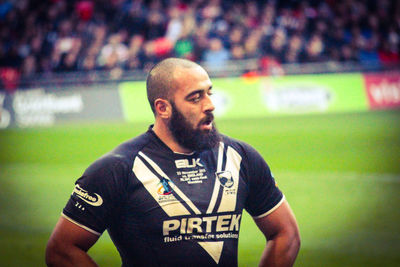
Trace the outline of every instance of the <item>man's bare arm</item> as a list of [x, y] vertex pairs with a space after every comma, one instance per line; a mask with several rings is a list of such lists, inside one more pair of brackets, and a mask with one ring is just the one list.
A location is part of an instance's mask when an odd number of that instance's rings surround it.
[[267, 240], [267, 243], [262, 255], [259, 266], [266, 266], [271, 267], [280, 266], [293, 266], [295, 260], [297, 256], [300, 246], [300, 238], [298, 226], [294, 215], [286, 199], [277, 209], [270, 214], [261, 218], [255, 219], [256, 224], [263, 233]]
[[99, 238], [100, 237], [84, 229], [62, 217], [60, 217], [48, 242], [46, 249], [46, 264], [49, 266], [98, 266], [90, 257], [87, 252]]

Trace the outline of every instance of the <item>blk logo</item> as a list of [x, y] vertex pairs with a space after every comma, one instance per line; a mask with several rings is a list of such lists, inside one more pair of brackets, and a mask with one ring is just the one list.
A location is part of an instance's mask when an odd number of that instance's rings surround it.
[[176, 167], [179, 169], [180, 168], [193, 168], [197, 166], [203, 167], [203, 166], [200, 162], [200, 158], [194, 159], [194, 158], [190, 161], [187, 159], [185, 159], [175, 160]]

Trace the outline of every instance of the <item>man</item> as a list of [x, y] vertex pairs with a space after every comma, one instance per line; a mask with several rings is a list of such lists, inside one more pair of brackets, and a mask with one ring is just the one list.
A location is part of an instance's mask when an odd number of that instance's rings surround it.
[[218, 133], [213, 120], [214, 107], [211, 100], [212, 84], [206, 71], [194, 62], [182, 59], [170, 58], [159, 63], [150, 71], [147, 81], [148, 99], [155, 116], [155, 122], [146, 133], [124, 143], [92, 164], [78, 180], [70, 198], [48, 242], [46, 253], [46, 263], [51, 266], [96, 266], [95, 262], [87, 254], [88, 249], [93, 246], [103, 231], [107, 229], [120, 254], [123, 266], [237, 266], [238, 236], [242, 212], [244, 208], [252, 215], [257, 225], [268, 241], [260, 261], [260, 266], [293, 266], [300, 244], [299, 232], [295, 218], [281, 191], [277, 188], [268, 166], [259, 154], [248, 145]]

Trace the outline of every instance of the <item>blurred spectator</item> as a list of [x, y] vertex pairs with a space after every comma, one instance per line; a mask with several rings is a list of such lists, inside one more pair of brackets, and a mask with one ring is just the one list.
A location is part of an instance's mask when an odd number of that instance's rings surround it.
[[60, 38], [55, 45], [53, 52], [53, 63], [55, 71], [73, 71], [78, 70], [78, 55], [80, 51], [82, 44], [80, 38], [74, 37], [66, 37], [64, 38]]
[[21, 68], [21, 75], [24, 77], [30, 77], [34, 75], [37, 71], [36, 66], [37, 66], [36, 59], [33, 55], [29, 55], [26, 57], [25, 58]]
[[169, 8], [169, 20], [167, 24], [165, 37], [174, 45], [180, 36], [183, 29], [183, 24], [180, 12], [180, 10], [177, 6], [173, 6]]
[[11, 2], [12, 1], [2, 1], [0, 4], [0, 19], [3, 20], [3, 19], [7, 14], [11, 9], [12, 11], [13, 6]]
[[303, 55], [303, 40], [301, 36], [299, 35], [293, 35], [289, 40], [288, 48], [285, 54], [284, 55], [283, 62], [286, 63], [295, 63], [300, 62]]
[[383, 39], [378, 50], [378, 54], [380, 62], [384, 65], [390, 65], [399, 64], [400, 62], [399, 50], [400, 44], [400, 34], [395, 31], [394, 27], [389, 27], [387, 37]]
[[253, 1], [247, 1], [246, 3], [245, 1], [246, 15], [246, 16], [244, 20], [244, 25], [247, 27], [245, 28], [253, 29], [259, 26], [260, 21], [259, 16], [259, 11], [257, 2]]
[[224, 69], [226, 66], [227, 62], [230, 58], [230, 54], [228, 50], [224, 47], [222, 41], [218, 38], [212, 38], [209, 42], [209, 47], [204, 53], [204, 54], [203, 58], [205, 66], [211, 69]]
[[196, 21], [193, 17], [192, 11], [186, 8], [186, 13], [183, 17], [182, 22], [182, 28], [181, 33], [176, 42], [174, 46], [174, 54], [176, 57], [185, 58], [192, 60], [195, 60], [194, 49], [194, 41], [193, 36], [195, 29], [196, 25]]
[[134, 70], [140, 68], [140, 62], [139, 53], [144, 41], [143, 37], [138, 34], [133, 36], [130, 40], [128, 52], [128, 58], [125, 65], [126, 69]]
[[104, 25], [97, 25], [92, 27], [93, 36], [90, 37], [88, 43], [88, 47], [86, 47], [85, 51], [82, 52], [83, 56], [82, 54], [83, 59], [81, 60], [80, 69], [87, 71], [93, 70], [98, 68], [97, 59], [97, 58], [100, 53], [103, 46], [103, 44], [106, 39], [107, 27]]
[[263, 32], [265, 38], [269, 38], [273, 35], [275, 28], [274, 24], [275, 14], [275, 8], [272, 1], [270, 2], [268, 2], [263, 9], [261, 16], [261, 22], [260, 26]]
[[122, 12], [120, 20], [118, 22], [118, 27], [122, 29], [126, 29], [130, 35], [134, 35], [139, 34], [144, 36], [145, 30], [146, 19], [147, 9], [142, 0], [133, 1], [126, 5], [126, 11]]
[[249, 59], [253, 58], [260, 58], [258, 57], [262, 56], [262, 52], [260, 48], [260, 43], [262, 35], [261, 29], [257, 31], [254, 31], [249, 34], [249, 35], [245, 40], [244, 47], [245, 57]]
[[157, 57], [155, 53], [155, 48], [153, 40], [148, 42], [145, 42], [143, 46], [144, 46], [139, 55], [139, 58], [141, 63], [140, 68], [146, 71], [149, 71], [154, 65], [157, 61]]
[[[93, 53], [89, 52], [83, 60], [81, 65], [81, 69], [87, 71], [95, 70], [96, 68], [96, 54], [92, 52]], [[93, 51], [92, 49], [91, 51]]]
[[4, 89], [10, 93], [14, 92], [16, 89], [17, 88], [20, 74], [15, 68], [9, 67], [0, 67], [0, 83]]
[[122, 66], [128, 58], [128, 48], [124, 43], [126, 36], [126, 31], [122, 31], [117, 33], [112, 34], [108, 39], [108, 44], [104, 45], [99, 54], [98, 63], [101, 68], [107, 69], [111, 69], [118, 66]]
[[194, 49], [193, 51], [195, 60], [199, 61], [203, 59], [203, 55], [205, 50], [208, 49], [209, 43], [208, 35], [209, 33], [209, 24], [205, 22], [202, 23], [202, 24], [198, 26], [195, 32], [193, 37]]
[[151, 40], [164, 36], [166, 29], [165, 23], [165, 19], [161, 12], [161, 10], [155, 9], [149, 11], [147, 19], [145, 26], [145, 30], [144, 34], [146, 39]]
[[182, 36], [176, 43], [174, 47], [174, 53], [176, 57], [184, 58], [189, 59], [194, 59], [193, 48], [193, 43], [192, 39], [188, 36]]
[[319, 34], [315, 34], [311, 36], [306, 45], [305, 50], [304, 57], [302, 61], [305, 62], [321, 62], [325, 60], [326, 60], [325, 53], [324, 54], [325, 48], [325, 47], [321, 37]]
[[285, 30], [283, 28], [279, 28], [277, 29], [276, 29], [271, 39], [265, 39], [263, 43], [265, 54], [271, 57], [274, 57], [278, 62], [282, 62], [286, 51], [285, 49], [287, 37]]
[[273, 57], [267, 56], [265, 56], [261, 58], [260, 63], [260, 74], [264, 75], [277, 76], [285, 74], [280, 63]]
[[81, 0], [83, 1], [79, 1], [76, 5], [76, 11], [78, 15], [81, 20], [86, 21], [90, 20], [92, 18], [93, 14], [94, 3], [91, 1], [85, 0]]
[[229, 46], [235, 46], [243, 44], [244, 40], [244, 28], [240, 26], [236, 26], [235, 28], [234, 26], [229, 35]]
[[236, 60], [240, 60], [245, 59], [246, 53], [245, 55], [245, 51], [243, 47], [244, 46], [238, 45], [240, 44], [236, 44], [232, 46], [230, 50], [231, 58], [231, 59]]
[[340, 52], [340, 56], [339, 61], [342, 62], [354, 62], [358, 60], [358, 58], [354, 49], [350, 45], [346, 44], [342, 46], [341, 45]]

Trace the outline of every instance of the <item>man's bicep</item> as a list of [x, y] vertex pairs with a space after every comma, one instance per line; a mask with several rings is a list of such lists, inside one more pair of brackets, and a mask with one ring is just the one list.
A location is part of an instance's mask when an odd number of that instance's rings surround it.
[[56, 246], [72, 246], [77, 247], [84, 251], [86, 251], [95, 244], [99, 237], [100, 236], [91, 232], [72, 222], [61, 216], [54, 229], [49, 241], [49, 245], [52, 244]]
[[272, 212], [269, 214], [260, 218], [253, 218], [259, 228], [263, 233], [266, 238], [269, 239], [273, 238], [275, 235], [285, 233], [292, 235], [298, 235], [299, 230], [297, 224], [294, 214], [290, 207], [288, 202], [285, 199], [282, 204]]

